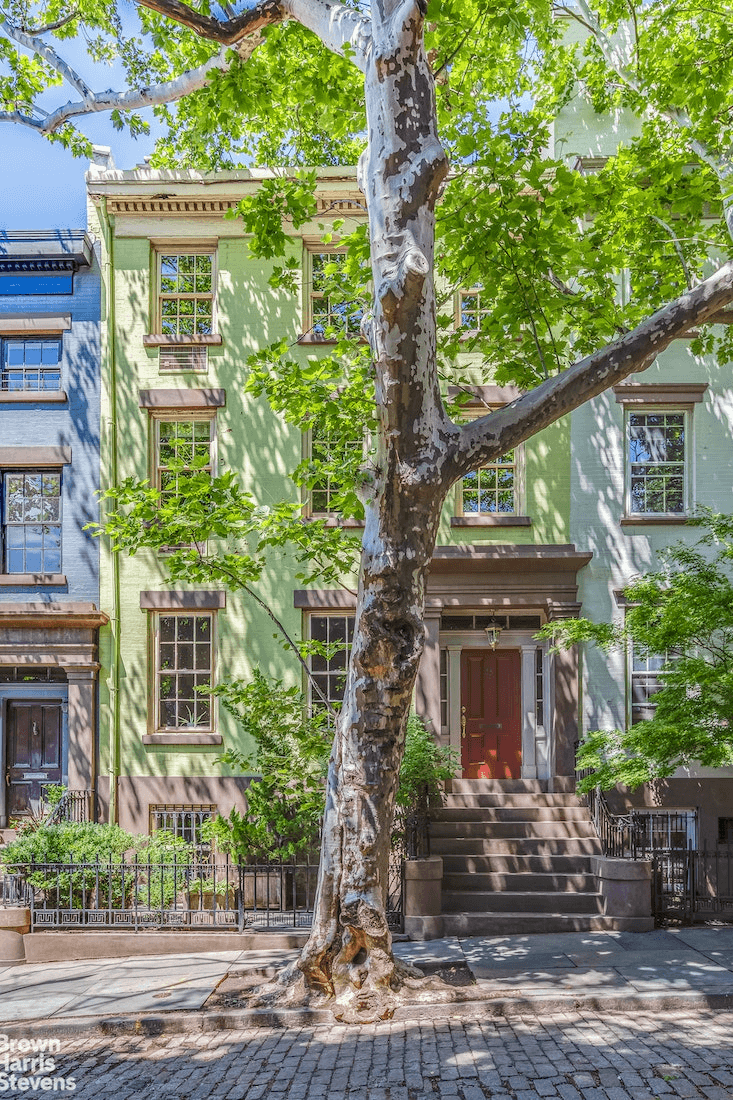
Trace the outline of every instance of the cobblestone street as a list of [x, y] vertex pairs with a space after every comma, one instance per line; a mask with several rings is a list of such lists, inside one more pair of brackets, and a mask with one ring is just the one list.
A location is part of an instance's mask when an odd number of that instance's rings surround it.
[[207, 1032], [160, 1037], [62, 1040], [55, 1072], [75, 1079], [79, 1100], [150, 1098], [253, 1100], [272, 1096], [298, 1100], [426, 1100], [437, 1096], [468, 1100], [639, 1100], [685, 1097], [730, 1100], [733, 1095], [733, 1012], [669, 1012], [649, 1018], [615, 1014], [573, 1013], [486, 1019], [477, 1014], [348, 1028], [342, 1026]]

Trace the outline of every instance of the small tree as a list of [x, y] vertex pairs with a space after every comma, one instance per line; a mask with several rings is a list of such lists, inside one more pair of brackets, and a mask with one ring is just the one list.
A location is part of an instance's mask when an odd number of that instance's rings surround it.
[[222, 755], [222, 762], [242, 771], [260, 775], [247, 788], [247, 810], [241, 814], [234, 808], [226, 819], [220, 816], [205, 825], [205, 833], [217, 842], [218, 848], [243, 863], [294, 858], [317, 847], [324, 804], [324, 790], [331, 739], [325, 710], [316, 709], [308, 716], [305, 697], [297, 688], [285, 689], [279, 681], [272, 683], [256, 669], [252, 681], [234, 680], [214, 689], [256, 744], [256, 756], [249, 757], [231, 748]]
[[633, 788], [654, 778], [672, 775], [679, 766], [696, 762], [712, 768], [733, 764], [733, 517], [708, 512], [689, 522], [706, 532], [693, 548], [679, 543], [663, 552], [664, 567], [625, 586], [624, 594], [629, 603], [623, 625], [595, 624], [583, 618], [548, 625], [542, 632], [561, 647], [587, 641], [607, 650], [620, 646], [633, 646], [635, 651], [659, 657], [658, 689], [653, 696], [653, 714], [623, 730], [589, 731], [579, 746], [578, 769], [591, 771], [578, 786], [584, 792], [596, 786], [606, 789], [620, 783]]

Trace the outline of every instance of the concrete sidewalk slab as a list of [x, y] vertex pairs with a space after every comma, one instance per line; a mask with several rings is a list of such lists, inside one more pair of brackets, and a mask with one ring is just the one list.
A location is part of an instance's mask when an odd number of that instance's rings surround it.
[[407, 941], [393, 944], [393, 951], [395, 956], [406, 962], [418, 967], [428, 967], [433, 969], [458, 965], [464, 966], [466, 961], [464, 951], [457, 937], [448, 937], [442, 939], [414, 942]]
[[[399, 942], [394, 945], [395, 955], [430, 972], [444, 968], [465, 968], [473, 973], [476, 983], [453, 988], [445, 1004], [417, 1006], [422, 1010], [447, 1015], [471, 1005], [490, 1016], [520, 1012], [563, 1011], [563, 1006], [603, 1004], [610, 1011], [709, 1005], [730, 1009], [733, 1004], [733, 928], [657, 930], [649, 933], [579, 932], [493, 937], [453, 937], [425, 942]], [[111, 1026], [159, 1027], [154, 1021], [196, 1020], [199, 1029], [236, 1026], [228, 1021], [245, 1017], [289, 1027], [295, 1018], [289, 1011], [271, 1010], [259, 1015], [243, 1008], [205, 1007], [210, 996], [224, 979], [253, 973], [265, 981], [299, 954], [291, 943], [281, 940], [253, 949], [154, 955], [145, 954], [81, 961], [75, 960], [0, 969], [0, 1023], [10, 1026], [15, 1021], [44, 1021], [62, 1028], [64, 1020], [76, 1020], [78, 1028]]]
[[514, 986], [520, 989], [524, 997], [546, 996], [550, 993], [588, 994], [590, 992], [597, 993], [609, 988], [622, 989], [628, 984], [620, 974], [610, 968], [605, 970], [579, 969], [556, 971], [529, 970], [521, 971], [491, 972], [488, 977], [481, 976], [480, 969], [474, 972], [480, 989], [492, 988], [501, 991]]
[[479, 969], [487, 971], [492, 970], [500, 971], [530, 965], [534, 968], [543, 970], [552, 969], [573, 968], [577, 965], [571, 958], [563, 954], [544, 955], [540, 954], [531, 954], [519, 960], [490, 952], [482, 952], [478, 946], [465, 950], [465, 962], [474, 973], [478, 973]]

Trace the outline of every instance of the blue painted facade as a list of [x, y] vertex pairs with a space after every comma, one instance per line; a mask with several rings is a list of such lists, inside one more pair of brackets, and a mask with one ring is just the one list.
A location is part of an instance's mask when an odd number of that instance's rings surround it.
[[38, 810], [45, 784], [61, 783], [74, 790], [88, 791], [92, 813], [96, 775], [98, 694], [98, 630], [108, 619], [99, 609], [99, 544], [87, 526], [97, 519], [100, 460], [100, 336], [101, 283], [98, 257], [85, 230], [0, 233], [0, 763], [5, 781], [0, 783], [0, 832], [16, 818]]
[[[0, 389], [0, 447], [70, 446], [73, 461], [61, 468], [62, 502], [62, 555], [61, 574], [67, 578], [64, 585], [12, 585], [7, 574], [0, 586], [0, 602], [34, 601], [89, 601], [99, 606], [99, 541], [83, 528], [98, 517], [100, 422], [100, 274], [97, 258], [89, 247], [90, 267], [80, 266], [73, 273], [73, 293], [58, 295], [0, 295], [0, 321], [20, 314], [36, 320], [43, 315], [71, 315], [71, 328], [61, 332], [61, 391], [68, 396], [64, 402], [44, 400], [50, 394], [39, 394], [39, 401], [12, 402], [14, 394]], [[39, 256], [44, 250], [53, 255], [78, 249], [79, 230], [73, 237], [60, 231], [56, 234], [35, 234], [35, 251]], [[18, 241], [0, 232], [0, 266], [5, 257], [19, 252]], [[31, 340], [36, 333], [29, 328], [23, 335]]]

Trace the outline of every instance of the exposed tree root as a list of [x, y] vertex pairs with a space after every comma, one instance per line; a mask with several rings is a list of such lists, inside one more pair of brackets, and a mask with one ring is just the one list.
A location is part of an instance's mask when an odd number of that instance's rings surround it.
[[254, 989], [251, 984], [251, 978], [241, 990], [240, 1002], [251, 1008], [270, 1008], [293, 1009], [300, 1008], [329, 1009], [339, 1022], [354, 1024], [368, 1023], [391, 1019], [398, 1008], [412, 1005], [448, 1003], [462, 999], [459, 987], [468, 983], [464, 981], [455, 982], [455, 976], [436, 974], [427, 976], [419, 969], [398, 959], [389, 959], [389, 978], [382, 980], [382, 963], [376, 967], [376, 974], [351, 972], [346, 979], [340, 981], [332, 994], [321, 984], [309, 984], [296, 962], [283, 969], [273, 981]]

